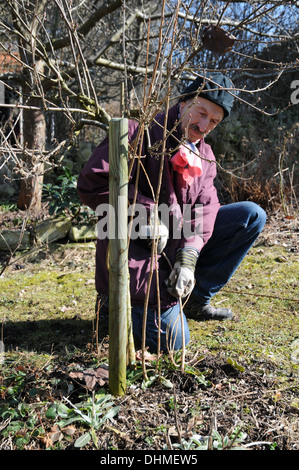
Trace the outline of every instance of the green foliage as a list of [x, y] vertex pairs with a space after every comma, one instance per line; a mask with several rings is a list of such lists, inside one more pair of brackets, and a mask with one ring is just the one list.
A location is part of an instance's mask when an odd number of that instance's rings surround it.
[[63, 167], [64, 175], [58, 176], [57, 179], [57, 184], [48, 183], [43, 185], [43, 189], [45, 197], [49, 203], [49, 211], [50, 215], [55, 215], [59, 213], [69, 213], [74, 216], [78, 211], [80, 207], [80, 203], [76, 188], [76, 184], [77, 178], [71, 174], [70, 170], [66, 167]]
[[19, 401], [26, 381], [26, 373], [18, 369], [6, 377], [8, 385], [8, 387], [1, 385], [0, 390], [1, 396], [6, 399], [0, 401], [0, 419], [2, 422], [2, 428], [1, 435], [3, 438], [12, 437], [15, 446], [19, 449], [23, 449], [25, 445], [31, 441], [32, 436], [36, 434], [36, 430], [38, 423], [38, 414], [34, 411], [30, 405]]
[[111, 395], [106, 395], [104, 391], [97, 393], [93, 393], [91, 398], [87, 398], [87, 400], [73, 405], [66, 397], [65, 400], [70, 404], [71, 408], [64, 407], [63, 414], [64, 419], [58, 422], [59, 427], [63, 428], [73, 423], [79, 421], [90, 428], [88, 432], [78, 438], [75, 443], [75, 447], [83, 447], [89, 443], [92, 438], [95, 447], [97, 448], [97, 439], [96, 432], [107, 420], [116, 416], [119, 411], [119, 406], [112, 406], [115, 404], [111, 400]]
[[[106, 421], [116, 416], [119, 411], [119, 406], [115, 406], [111, 396], [103, 390], [85, 396], [83, 401], [73, 404], [68, 398], [64, 398], [68, 405], [56, 400], [49, 405], [45, 400], [38, 403], [26, 403], [20, 400], [22, 396], [26, 394], [30, 400], [42, 392], [42, 383], [40, 383], [41, 390], [38, 390], [37, 377], [32, 377], [35, 381], [33, 386], [28, 388], [28, 384], [31, 379], [28, 375], [29, 363], [27, 369], [23, 366], [16, 366], [12, 360], [12, 364], [4, 364], [7, 374], [0, 388], [0, 420], [2, 424], [0, 434], [1, 440], [9, 438], [17, 449], [22, 450], [27, 445], [37, 440], [44, 442], [47, 448], [60, 446], [58, 441], [67, 438], [67, 431], [74, 422], [89, 428], [87, 432], [77, 438], [74, 444], [75, 448], [87, 445], [91, 439], [97, 448], [97, 438], [96, 433]], [[81, 427], [72, 429], [81, 433]], [[52, 430], [49, 433], [49, 422]], [[37, 369], [36, 374], [41, 371]]]
[[183, 439], [180, 444], [173, 444], [173, 447], [185, 450], [245, 450], [245, 448], [241, 445], [247, 437], [246, 433], [242, 432], [238, 426], [230, 436], [226, 436], [222, 437], [221, 435], [217, 430], [213, 430], [210, 437], [202, 436], [197, 434], [193, 434], [189, 440]]
[[242, 365], [238, 364], [238, 363], [235, 359], [231, 358], [228, 358], [227, 361], [227, 363], [231, 365], [232, 367], [241, 372], [244, 372], [245, 370], [245, 369]]
[[[152, 362], [152, 367], [147, 367], [147, 379], [143, 379], [143, 372], [141, 362], [136, 362], [133, 367], [127, 371], [127, 386], [138, 383], [139, 381], [141, 389], [145, 390], [155, 384], [155, 385], [159, 384], [166, 389], [173, 389], [174, 385], [168, 377], [170, 373], [178, 369], [170, 359], [169, 355], [164, 354], [159, 357], [158, 364], [154, 359]], [[206, 377], [206, 372], [199, 371], [194, 367], [186, 363], [185, 368], [185, 373], [192, 376], [196, 380], [199, 385], [206, 388], [212, 386]], [[174, 351], [174, 357], [176, 360], [180, 359], [181, 351]]]
[[15, 203], [7, 203], [3, 201], [2, 203], [0, 200], [0, 212], [4, 213], [9, 212], [16, 210], [17, 210], [17, 204]]
[[90, 219], [94, 212], [87, 207], [81, 205], [80, 199], [77, 190], [77, 175], [73, 175], [68, 167], [63, 167], [64, 174], [57, 177], [56, 184], [48, 183], [43, 185], [43, 191], [45, 199], [49, 202], [49, 211], [50, 215], [54, 215], [61, 214], [70, 215], [75, 218], [80, 219]]

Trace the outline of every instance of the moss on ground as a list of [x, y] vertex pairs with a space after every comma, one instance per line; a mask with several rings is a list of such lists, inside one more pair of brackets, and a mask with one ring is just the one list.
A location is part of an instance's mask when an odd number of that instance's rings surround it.
[[26, 257], [10, 268], [0, 280], [0, 317], [3, 324], [3, 339], [6, 349], [15, 348], [44, 352], [48, 353], [52, 350], [60, 350], [66, 347], [80, 347], [85, 348], [87, 343], [92, 340], [92, 321], [94, 317], [95, 296], [94, 281], [94, 263], [95, 247], [93, 243], [78, 245], [52, 245], [48, 252], [41, 253], [36, 257]]
[[289, 252], [283, 247], [257, 247], [252, 249], [223, 291], [214, 298], [214, 305], [230, 306], [235, 315], [235, 321], [219, 323], [213, 322], [200, 323], [192, 322], [191, 329], [193, 333], [193, 344], [202, 345], [213, 351], [223, 351], [245, 363], [254, 361], [271, 364], [276, 368], [276, 372], [289, 374], [297, 365], [290, 359], [293, 354], [294, 343], [299, 334], [298, 321], [299, 289], [299, 261], [297, 255]]
[[[216, 353], [221, 351], [245, 361], [265, 361], [270, 362], [279, 369], [289, 371], [294, 366], [290, 359], [293, 352], [292, 346], [298, 335], [298, 281], [299, 263], [297, 253], [290, 253], [284, 246], [265, 247], [253, 247], [225, 289], [213, 299], [214, 305], [230, 306], [235, 313], [235, 320], [231, 322], [203, 322], [189, 321], [192, 338], [190, 348], [203, 351], [207, 349]], [[0, 318], [3, 323], [4, 343], [13, 347], [35, 349], [48, 353], [59, 344], [71, 347], [75, 338], [81, 338], [75, 347], [83, 347], [91, 341], [95, 300], [94, 277], [94, 243], [78, 245], [55, 245], [46, 253], [40, 253], [39, 257], [24, 259], [17, 269], [10, 268], [0, 280], [1, 291], [0, 298]], [[13, 326], [18, 333], [13, 340], [11, 332]], [[9, 339], [5, 332], [9, 330]]]

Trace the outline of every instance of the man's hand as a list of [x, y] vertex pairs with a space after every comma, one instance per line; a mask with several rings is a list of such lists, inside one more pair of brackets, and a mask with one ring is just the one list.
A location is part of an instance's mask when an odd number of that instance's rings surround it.
[[186, 248], [178, 251], [176, 256], [176, 260], [173, 268], [170, 274], [168, 281], [168, 291], [172, 296], [177, 297], [185, 297], [191, 293], [194, 287], [195, 282], [194, 273], [197, 260], [198, 256], [198, 252], [190, 248]]
[[152, 243], [155, 238], [157, 245], [157, 254], [161, 254], [166, 246], [168, 239], [169, 234], [168, 229], [164, 223], [157, 217], [155, 221], [153, 211], [150, 217], [149, 225], [141, 226], [140, 231], [140, 239], [144, 240], [149, 248], [151, 248]]
[[194, 277], [194, 272], [187, 268], [175, 264], [173, 269], [169, 277], [168, 282], [168, 291], [172, 296], [177, 297], [186, 297], [193, 289], [195, 280]]

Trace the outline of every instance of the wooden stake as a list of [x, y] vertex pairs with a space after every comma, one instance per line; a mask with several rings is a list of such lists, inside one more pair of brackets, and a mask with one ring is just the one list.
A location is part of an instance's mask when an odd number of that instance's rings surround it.
[[112, 118], [109, 124], [109, 202], [110, 206], [109, 219], [109, 384], [110, 392], [114, 395], [125, 395], [126, 389], [127, 332], [127, 300], [128, 276], [128, 204], [128, 120], [124, 118]]

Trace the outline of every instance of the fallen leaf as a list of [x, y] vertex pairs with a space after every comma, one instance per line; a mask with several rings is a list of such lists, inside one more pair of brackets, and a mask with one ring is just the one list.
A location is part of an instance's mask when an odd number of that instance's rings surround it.
[[[144, 352], [144, 357], [145, 361], [151, 362], [157, 359], [157, 356], [152, 354], [147, 351]], [[137, 361], [142, 361], [142, 350], [138, 350], [137, 352], [136, 350], [136, 354], [135, 356]]]
[[109, 379], [109, 374], [108, 367], [104, 365], [100, 365], [97, 369], [87, 369], [81, 372], [70, 372], [69, 374], [71, 378], [85, 381], [86, 386], [88, 390], [92, 391], [96, 385], [101, 386], [105, 385]]
[[52, 440], [47, 433], [46, 436], [39, 436], [39, 439], [45, 446], [47, 448], [51, 447], [53, 445], [53, 441]]
[[176, 427], [175, 426], [171, 426], [168, 430], [168, 432], [169, 436], [174, 437], [178, 437], [178, 432]]
[[73, 435], [76, 431], [76, 428], [74, 426], [70, 425], [71, 426], [68, 426], [64, 428], [62, 428], [62, 432], [67, 435], [69, 436]]
[[62, 432], [58, 429], [59, 430], [54, 430], [48, 433], [47, 436], [53, 443], [59, 441], [63, 436]]

